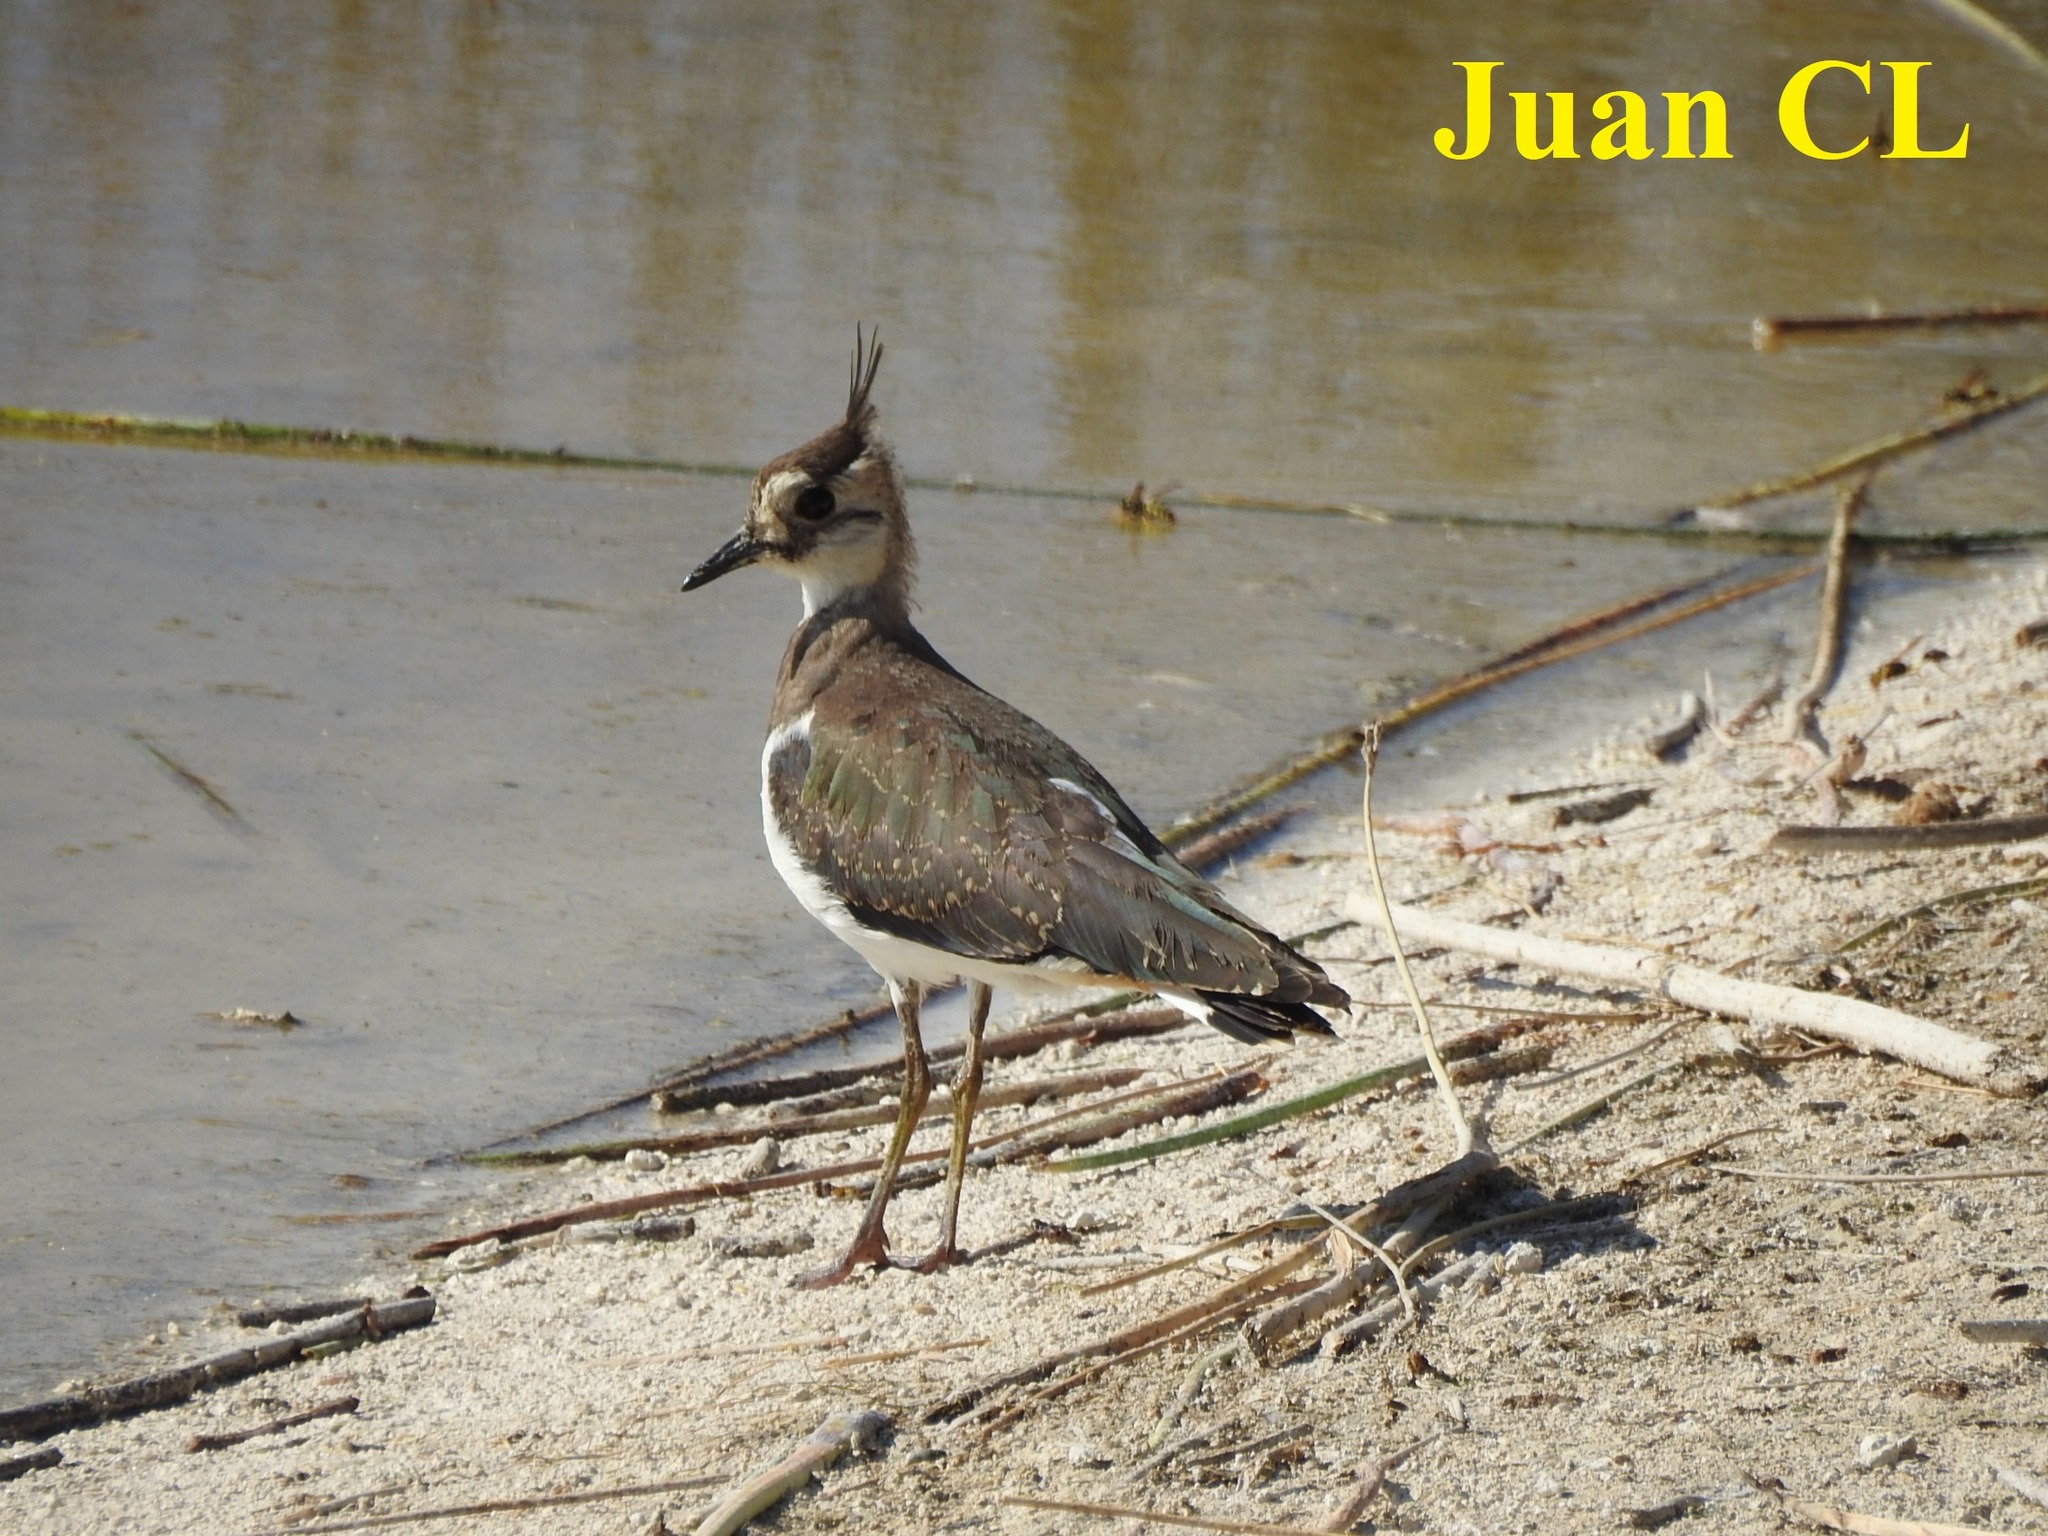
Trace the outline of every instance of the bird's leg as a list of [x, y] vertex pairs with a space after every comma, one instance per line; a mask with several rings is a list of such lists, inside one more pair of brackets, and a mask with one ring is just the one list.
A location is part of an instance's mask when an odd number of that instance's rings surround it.
[[805, 1289], [822, 1289], [842, 1282], [864, 1263], [886, 1269], [890, 1264], [884, 1218], [901, 1163], [916, 1124], [928, 1100], [931, 1083], [930, 1070], [919, 1031], [919, 1016], [923, 994], [922, 983], [890, 979], [889, 986], [904, 1039], [904, 1076], [897, 1120], [868, 1205], [848, 1252], [838, 1264], [802, 1275], [796, 1284]]
[[982, 982], [972, 982], [965, 1052], [953, 1096], [953, 1132], [944, 1193], [944, 1210], [939, 1240], [929, 1254], [914, 1267], [928, 1274], [964, 1259], [965, 1255], [955, 1244], [957, 1218], [972, 1120], [983, 1078], [983, 1034], [992, 999], [992, 989]]

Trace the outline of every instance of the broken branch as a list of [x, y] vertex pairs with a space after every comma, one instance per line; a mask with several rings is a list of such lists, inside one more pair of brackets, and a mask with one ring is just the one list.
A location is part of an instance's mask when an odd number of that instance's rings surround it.
[[[1554, 939], [1467, 922], [1412, 907], [1396, 907], [1394, 916], [1405, 938], [1542, 969], [1603, 979], [1651, 992], [1700, 1011], [1793, 1028], [1901, 1059], [1944, 1076], [2010, 1094], [2024, 1094], [2036, 1072], [2006, 1047], [1858, 999], [1820, 994], [1723, 975], [1647, 950]], [[1374, 904], [1354, 892], [1347, 909], [1362, 921], [1379, 923]]]
[[848, 1450], [863, 1451], [889, 1429], [889, 1419], [872, 1410], [834, 1412], [789, 1455], [747, 1479], [705, 1517], [694, 1536], [732, 1536], [758, 1515], [840, 1459]]

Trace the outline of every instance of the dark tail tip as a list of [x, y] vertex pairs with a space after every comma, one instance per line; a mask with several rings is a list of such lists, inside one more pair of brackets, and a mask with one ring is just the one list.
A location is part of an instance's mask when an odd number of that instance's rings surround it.
[[1254, 1045], [1290, 1041], [1295, 1034], [1335, 1035], [1334, 1027], [1305, 1003], [1217, 991], [1200, 991], [1196, 994], [1209, 1006], [1208, 1023], [1233, 1040]]

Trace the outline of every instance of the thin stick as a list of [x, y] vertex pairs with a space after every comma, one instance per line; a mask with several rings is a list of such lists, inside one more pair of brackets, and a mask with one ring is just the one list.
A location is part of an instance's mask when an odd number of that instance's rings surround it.
[[832, 1370], [846, 1369], [872, 1364], [892, 1362], [985, 1345], [990, 1342], [988, 1337], [981, 1336], [924, 1346], [827, 1358], [818, 1362], [821, 1368]]
[[[0, 406], [0, 436], [144, 445], [189, 450], [295, 455], [343, 459], [450, 460], [565, 469], [598, 469], [752, 479], [755, 466], [587, 454], [450, 440], [232, 421], [200, 421]], [[1184, 491], [1176, 498], [1189, 505], [1358, 518], [1379, 522], [1476, 529], [1488, 534], [1523, 531], [1556, 531], [1615, 539], [1674, 538], [1673, 528], [1624, 524], [1591, 525], [1567, 518], [1509, 518], [1426, 509], [1383, 511], [1352, 503]], [[1935, 549], [1951, 553], [1980, 541], [2010, 542], [2042, 537], [2035, 528], [1983, 532], [1873, 536], [1898, 547]], [[1099, 487], [1067, 487], [1038, 484], [985, 484], [978, 494], [1043, 500], [1096, 503], [1118, 494]], [[912, 489], [959, 492], [954, 480], [909, 475], [903, 482]], [[1714, 530], [1688, 530], [1680, 537], [1713, 538]], [[1800, 543], [1801, 535], [1775, 535], [1778, 543]], [[1763, 536], [1747, 531], [1740, 536], [1751, 543]]]
[[[1530, 671], [1636, 637], [1802, 578], [1817, 567], [1802, 565], [1712, 593], [1681, 607], [1617, 629], [1621, 621], [1701, 588], [1727, 574], [1650, 593], [1576, 619], [1496, 659], [1421, 692], [1378, 718], [1385, 735], [1462, 699]], [[1161, 836], [1169, 847], [1180, 845], [1322, 769], [1351, 758], [1364, 744], [1365, 728], [1353, 725], [1330, 733], [1309, 750], [1177, 822]]]
[[39, 1438], [71, 1426], [181, 1402], [203, 1388], [215, 1386], [289, 1363], [318, 1345], [362, 1338], [375, 1340], [432, 1321], [436, 1305], [434, 1298], [422, 1292], [308, 1325], [293, 1332], [118, 1383], [96, 1386], [0, 1412], [0, 1440]]
[[[1176, 1394], [1148, 1439], [1148, 1449], [1157, 1452], [1187, 1409], [1193, 1405], [1209, 1372], [1233, 1361], [1246, 1351], [1245, 1339], [1240, 1335], [1230, 1339], [1216, 1349], [1201, 1357], [1188, 1369]], [[1135, 1470], [1126, 1481], [1136, 1482], [1163, 1461], [1147, 1462], [1142, 1472]]]
[[21, 1455], [0, 1459], [0, 1482], [13, 1481], [35, 1471], [51, 1469], [63, 1463], [64, 1455], [59, 1447], [44, 1447]]
[[1540, 648], [1509, 663], [1490, 665], [1448, 682], [1379, 717], [1382, 732], [1389, 734], [1414, 720], [1483, 689], [1543, 667], [1650, 633], [1806, 578], [1820, 568], [1813, 563], [1802, 563], [1729, 587], [1720, 588], [1692, 602], [1615, 629], [1605, 629], [1565, 644]]
[[983, 1441], [1022, 1419], [1031, 1409], [1128, 1363], [1187, 1341], [1215, 1327], [1232, 1322], [1268, 1299], [1268, 1295], [1290, 1296], [1312, 1288], [1314, 1281], [1290, 1280], [1269, 1293], [1243, 1296], [1224, 1306], [1211, 1305], [1198, 1316], [1169, 1332], [1157, 1335], [1105, 1359], [1099, 1359], [1034, 1392], [990, 1420], [981, 1431]]
[[1648, 1177], [1669, 1168], [1686, 1164], [1714, 1149], [1735, 1140], [1766, 1133], [1781, 1131], [1785, 1128], [1778, 1124], [1769, 1124], [1725, 1133], [1685, 1152], [1664, 1159], [1628, 1176], [1630, 1182]]
[[2048, 73], [2048, 59], [2021, 34], [1973, 0], [1934, 0], [1935, 4], [2002, 45], [2011, 53], [2037, 70]]
[[849, 1450], [863, 1450], [889, 1429], [889, 1420], [877, 1411], [835, 1411], [790, 1454], [744, 1481], [703, 1519], [694, 1536], [733, 1536], [757, 1515], [809, 1481], [812, 1476], [837, 1462]]
[[1631, 1092], [1684, 1065], [1677, 1061], [1665, 1061], [1601, 1093], [1579, 1102], [1522, 1137], [1502, 1153], [1503, 1158], [1513, 1157], [1549, 1135], [1582, 1122]]
[[1154, 1264], [1081, 1289], [1077, 1294], [1084, 1298], [1127, 1287], [1148, 1279], [1189, 1267], [1243, 1244], [1282, 1230], [1285, 1224], [1280, 1220], [1270, 1220], [1216, 1240], [1190, 1253]]
[[[1045, 1148], [1037, 1141], [1041, 1133], [1104, 1110], [1171, 1091], [1197, 1091], [1249, 1074], [1250, 1078], [1258, 1078], [1256, 1067], [1246, 1067], [1234, 1074], [1220, 1068], [1190, 1079], [1169, 1083], [1157, 1083], [1127, 1090], [991, 1136], [979, 1143], [977, 1151], [985, 1152], [1030, 1138], [1034, 1145], [1016, 1156], [1034, 1155]], [[1150, 1121], [1187, 1112], [1178, 1106], [1161, 1111], [1155, 1104], [1141, 1116], [1119, 1120], [1114, 1128], [1089, 1126], [1086, 1140], [1102, 1139]], [[1176, 1106], [1184, 1101], [1175, 1099]]]
[[1847, 954], [1921, 917], [1928, 916], [1950, 907], [2005, 897], [2030, 895], [2048, 892], [2048, 876], [1975, 888], [1940, 897], [1887, 918], [1839, 946], [1837, 953]]
[[1186, 843], [1179, 848], [1177, 855], [1183, 864], [1199, 873], [1205, 873], [1245, 847], [1277, 830], [1300, 813], [1303, 806], [1283, 806], [1249, 817]]
[[1020, 1495], [1005, 1495], [998, 1501], [1003, 1505], [1047, 1511], [1082, 1514], [1108, 1519], [1123, 1519], [1247, 1536], [1319, 1536], [1305, 1527], [1157, 1512], [1140, 1508], [1085, 1502], [1049, 1499]]
[[1439, 1430], [1383, 1457], [1362, 1464], [1346, 1497], [1333, 1509], [1319, 1529], [1325, 1533], [1349, 1533], [1383, 1487], [1387, 1476], [1415, 1453], [1442, 1437]]
[[[1133, 1146], [1045, 1164], [1045, 1172], [1077, 1173], [1146, 1160], [1242, 1136], [1328, 1108], [1344, 1100], [1425, 1071], [1429, 1065], [1426, 1057], [1416, 1056], [1338, 1082], [1299, 1097], [1265, 1106], [1256, 1111], [1195, 1130]], [[1503, 1040], [1502, 1026], [1485, 1026], [1454, 1037], [1444, 1045], [1442, 1054], [1453, 1062], [1484, 1053]]]
[[[1655, 1015], [1648, 1010], [1578, 1012], [1456, 1002], [1439, 997], [1426, 1000], [1429, 1007], [1446, 1010], [1499, 1015], [1534, 1021], [1584, 1022], [1598, 1024], [1621, 1024], [1641, 1022]], [[1399, 1010], [1411, 1007], [1406, 999], [1386, 1000], [1354, 1000], [1351, 1005], [1354, 1010], [1380, 1009]]]
[[360, 1400], [352, 1395], [324, 1403], [303, 1411], [274, 1419], [260, 1425], [234, 1432], [192, 1436], [186, 1443], [186, 1452], [198, 1452], [226, 1448], [259, 1437], [279, 1432], [324, 1418], [352, 1414], [357, 1410]]
[[[898, 1108], [891, 1102], [654, 1137], [469, 1154], [464, 1160], [476, 1164], [530, 1165], [560, 1163], [582, 1155], [597, 1160], [615, 1160], [636, 1149], [683, 1155], [749, 1143], [765, 1135], [780, 1141], [892, 1123]], [[979, 1095], [979, 1106], [984, 1109], [1032, 1103], [1043, 1098], [1060, 1098], [1124, 1087], [1145, 1073], [1143, 1068], [1128, 1067], [1063, 1074], [992, 1086]], [[949, 1089], [939, 1088], [920, 1119], [946, 1118], [954, 1112]]]
[[2048, 836], [2048, 812], [1921, 825], [1835, 826], [1787, 826], [1779, 828], [1765, 846], [1778, 851], [1794, 853], [1839, 852], [1883, 852], [1925, 849], [1947, 849], [2027, 841]]
[[[1172, 1006], [1145, 1001], [1140, 994], [1126, 992], [985, 1039], [984, 1059], [989, 1062], [1032, 1056], [1052, 1046], [1077, 1041], [1089, 1043], [1170, 1033], [1194, 1025], [1188, 1015]], [[872, 1079], [887, 1080], [901, 1077], [903, 1059], [900, 1055], [868, 1064], [821, 1069], [782, 1078], [698, 1084], [670, 1094], [673, 1110], [705, 1109], [726, 1101], [738, 1106], [771, 1103]], [[927, 1060], [934, 1065], [959, 1059], [965, 1042], [956, 1041], [930, 1049]], [[573, 1118], [587, 1118], [594, 1110]]]
[[280, 1517], [279, 1525], [288, 1527], [329, 1515], [356, 1504], [402, 1491], [411, 1484], [406, 1481], [402, 1481], [330, 1499], [308, 1506], [296, 1508]]
[[1424, 1053], [1440, 1093], [1456, 1144], [1454, 1156], [1462, 1156], [1474, 1149], [1474, 1130], [1462, 1109], [1438, 1045], [1420, 991], [1399, 940], [1377, 850], [1373, 826], [1371, 800], [1376, 765], [1383, 732], [1379, 721], [1368, 725], [1363, 746], [1362, 830], [1370, 875], [1381, 918], [1392, 949], [1397, 974], [1411, 1006]]
[[[415, 1259], [441, 1257], [467, 1246], [490, 1241], [509, 1242], [595, 1221], [612, 1220], [649, 1211], [750, 1195], [879, 1171], [883, 1159], [876, 1157], [819, 1167], [795, 1169], [751, 1179], [713, 1181], [609, 1201], [579, 1205], [441, 1239], [412, 1251]], [[1161, 1097], [1149, 1112], [1161, 1118], [1245, 1096], [1264, 1082], [1256, 1072], [1241, 1072], [1230, 1078], [1195, 1085], [1165, 1084], [1156, 1088]], [[1106, 1118], [1056, 1134], [1061, 1145], [1074, 1145], [1120, 1133], [1136, 1121], [1126, 1116]], [[947, 1148], [905, 1153], [901, 1161], [904, 1166], [944, 1160]], [[1024, 1128], [1035, 1134], [1030, 1142], [1005, 1154], [1005, 1160], [1034, 1154], [1044, 1146], [1035, 1135], [1047, 1122]], [[973, 1150], [985, 1148], [988, 1142], [976, 1142]], [[1070, 1113], [1053, 1118], [1070, 1119]]]
[[1533, 1081], [1523, 1086], [1533, 1089], [1552, 1086], [1590, 1074], [1611, 1065], [1626, 1061], [1663, 1042], [1689, 1021], [1682, 1019], [1676, 1019], [1618, 1051], [1589, 1063], [1567, 1069]]
[[204, 778], [172, 756], [139, 730], [129, 730], [128, 735], [164, 769], [175, 781], [195, 795], [216, 818], [229, 828], [248, 837], [256, 835], [254, 830], [235, 808]]
[[[714, 1474], [662, 1482], [582, 1492], [499, 1500], [364, 1517], [354, 1520], [313, 1525], [285, 1524], [258, 1536], [322, 1536], [326, 1533], [369, 1529], [441, 1519], [582, 1504], [627, 1497], [701, 1489], [725, 1481], [722, 1476]], [[352, 1496], [357, 1499], [373, 1496], [364, 1494]]]
[[1707, 1170], [1756, 1180], [1816, 1185], [1909, 1185], [2013, 1179], [2048, 1178], [2048, 1166], [2030, 1166], [2006, 1169], [1935, 1172], [1922, 1174], [1853, 1174], [1831, 1175], [1737, 1165], [1705, 1164]]
[[2048, 395], [2048, 374], [2042, 374], [2015, 391], [1969, 409], [1948, 414], [1928, 426], [1900, 431], [1851, 449], [1800, 473], [1760, 482], [1713, 501], [1700, 503], [1697, 510], [1726, 510], [1812, 488], [1977, 427]]
[[1801, 316], [1760, 316], [1752, 322], [1753, 334], [1759, 346], [1788, 337], [1876, 330], [1925, 329], [1984, 325], [1997, 326], [2048, 321], [2048, 307], [1990, 305], [1949, 310]]
[[1814, 713], [1837, 677], [1842, 655], [1849, 580], [1849, 558], [1855, 522], [1865, 500], [1872, 475], [1869, 471], [1842, 486], [1837, 494], [1827, 550], [1813, 665], [1806, 686], [1788, 703], [1783, 740], [1795, 743], [1815, 735]]
[[1780, 1505], [1786, 1511], [1819, 1527], [1855, 1533], [1859, 1536], [2007, 1536], [1982, 1527], [1957, 1525], [1941, 1522], [1896, 1519], [1840, 1509], [1780, 1495]]
[[[1340, 1354], [1355, 1344], [1369, 1340], [1383, 1327], [1402, 1313], [1398, 1302], [1388, 1300], [1324, 1334], [1319, 1345], [1319, 1354], [1325, 1358]], [[1482, 1253], [1466, 1256], [1418, 1283], [1414, 1289], [1422, 1298], [1432, 1298], [1450, 1285], [1461, 1282], [1477, 1271], [1490, 1256]]]
[[2048, 1481], [2018, 1469], [1992, 1465], [1990, 1469], [1998, 1481], [2014, 1491], [2042, 1506], [2048, 1507]]
[[[921, 1411], [920, 1421], [930, 1423], [961, 1418], [997, 1390], [1041, 1381], [1065, 1365], [1106, 1355], [1119, 1355], [1194, 1325], [1210, 1322], [1240, 1302], [1256, 1306], [1265, 1292], [1285, 1281], [1314, 1258], [1318, 1250], [1311, 1244], [1305, 1244], [1200, 1300], [1085, 1344], [1063, 1350], [997, 1377], [973, 1385]], [[1426, 1190], [1432, 1180], [1418, 1180], [1389, 1192], [1383, 1199], [1396, 1199], [1408, 1192]], [[1443, 1177], [1445, 1169], [1430, 1178]]]
[[[1774, 1023], [1893, 1056], [1944, 1076], [2003, 1093], [2024, 1094], [2041, 1070], [2009, 1048], [1858, 999], [1819, 994], [1724, 975], [1647, 950], [1554, 939], [1457, 920], [1414, 907], [1397, 907], [1394, 914], [1404, 937], [1412, 943], [1435, 944], [1549, 970], [1596, 977], [1655, 993], [1684, 1006], [1752, 1021]], [[1377, 925], [1381, 915], [1355, 892], [1347, 904], [1352, 915]]]
[[2015, 1343], [2048, 1346], [2048, 1319], [1987, 1319], [1983, 1320], [1958, 1320], [1957, 1326], [1964, 1335], [1975, 1342], [1988, 1343]]

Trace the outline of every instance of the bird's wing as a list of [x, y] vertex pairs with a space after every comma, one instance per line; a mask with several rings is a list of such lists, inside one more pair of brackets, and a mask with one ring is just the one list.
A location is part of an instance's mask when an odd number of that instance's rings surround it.
[[789, 732], [770, 754], [765, 782], [771, 811], [801, 860], [863, 925], [960, 956], [1017, 964], [1068, 959], [1101, 974], [1150, 984], [1257, 994], [1287, 1001], [1340, 1001], [1343, 995], [1312, 965], [1228, 905], [1213, 888], [1178, 863], [1085, 760], [1043, 727], [966, 683], [884, 711], [812, 712], [808, 730]]

